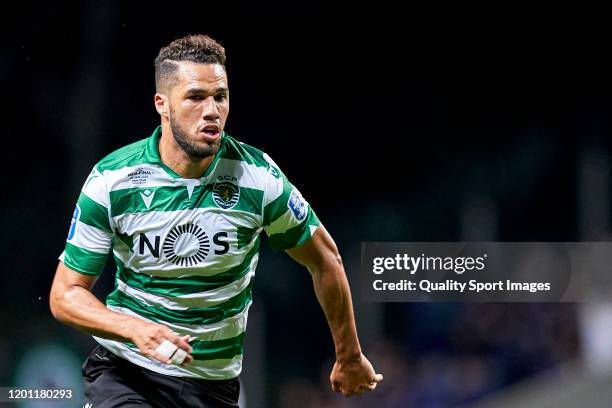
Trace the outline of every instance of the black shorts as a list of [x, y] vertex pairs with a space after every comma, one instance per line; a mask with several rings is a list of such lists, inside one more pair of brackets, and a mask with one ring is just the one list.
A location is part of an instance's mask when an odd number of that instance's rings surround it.
[[207, 380], [170, 376], [157, 373], [131, 363], [98, 345], [87, 358], [82, 367], [85, 385], [85, 403], [91, 403], [93, 408], [130, 407], [182, 408], [191, 407], [207, 408], [211, 407], [234, 408], [239, 407], [238, 402], [240, 390], [240, 384], [237, 378], [228, 380]]

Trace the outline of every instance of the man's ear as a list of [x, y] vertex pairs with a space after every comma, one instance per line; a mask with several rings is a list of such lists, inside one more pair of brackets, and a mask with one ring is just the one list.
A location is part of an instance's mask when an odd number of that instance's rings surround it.
[[167, 117], [168, 117], [169, 103], [167, 96], [159, 93], [156, 93], [154, 97], [154, 101], [155, 107], [160, 116]]

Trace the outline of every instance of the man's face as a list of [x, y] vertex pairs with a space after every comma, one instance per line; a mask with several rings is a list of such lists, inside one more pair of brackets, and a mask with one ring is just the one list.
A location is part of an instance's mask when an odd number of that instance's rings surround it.
[[175, 83], [170, 85], [167, 95], [169, 100], [169, 119], [174, 138], [179, 146], [191, 157], [195, 159], [200, 159], [216, 154], [219, 148], [221, 139], [220, 134], [224, 127], [229, 111], [229, 93], [226, 73], [224, 67], [218, 64], [204, 64], [188, 62], [178, 62], [179, 68]]

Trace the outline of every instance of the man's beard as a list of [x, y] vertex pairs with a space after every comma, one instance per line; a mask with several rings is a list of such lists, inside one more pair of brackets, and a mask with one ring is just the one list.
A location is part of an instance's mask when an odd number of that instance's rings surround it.
[[177, 143], [191, 159], [202, 159], [216, 154], [219, 150], [221, 138], [212, 144], [207, 143], [203, 146], [197, 145], [189, 141], [189, 134], [182, 129], [173, 119], [172, 113], [169, 118], [172, 131], [174, 138]]

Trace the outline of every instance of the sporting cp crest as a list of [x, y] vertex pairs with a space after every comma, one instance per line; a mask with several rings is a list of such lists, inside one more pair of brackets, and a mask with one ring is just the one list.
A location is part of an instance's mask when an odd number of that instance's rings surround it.
[[213, 191], [213, 198], [216, 204], [220, 207], [224, 209], [229, 209], [235, 206], [239, 200], [240, 195], [240, 191], [239, 187], [229, 182], [219, 182], [214, 184]]

